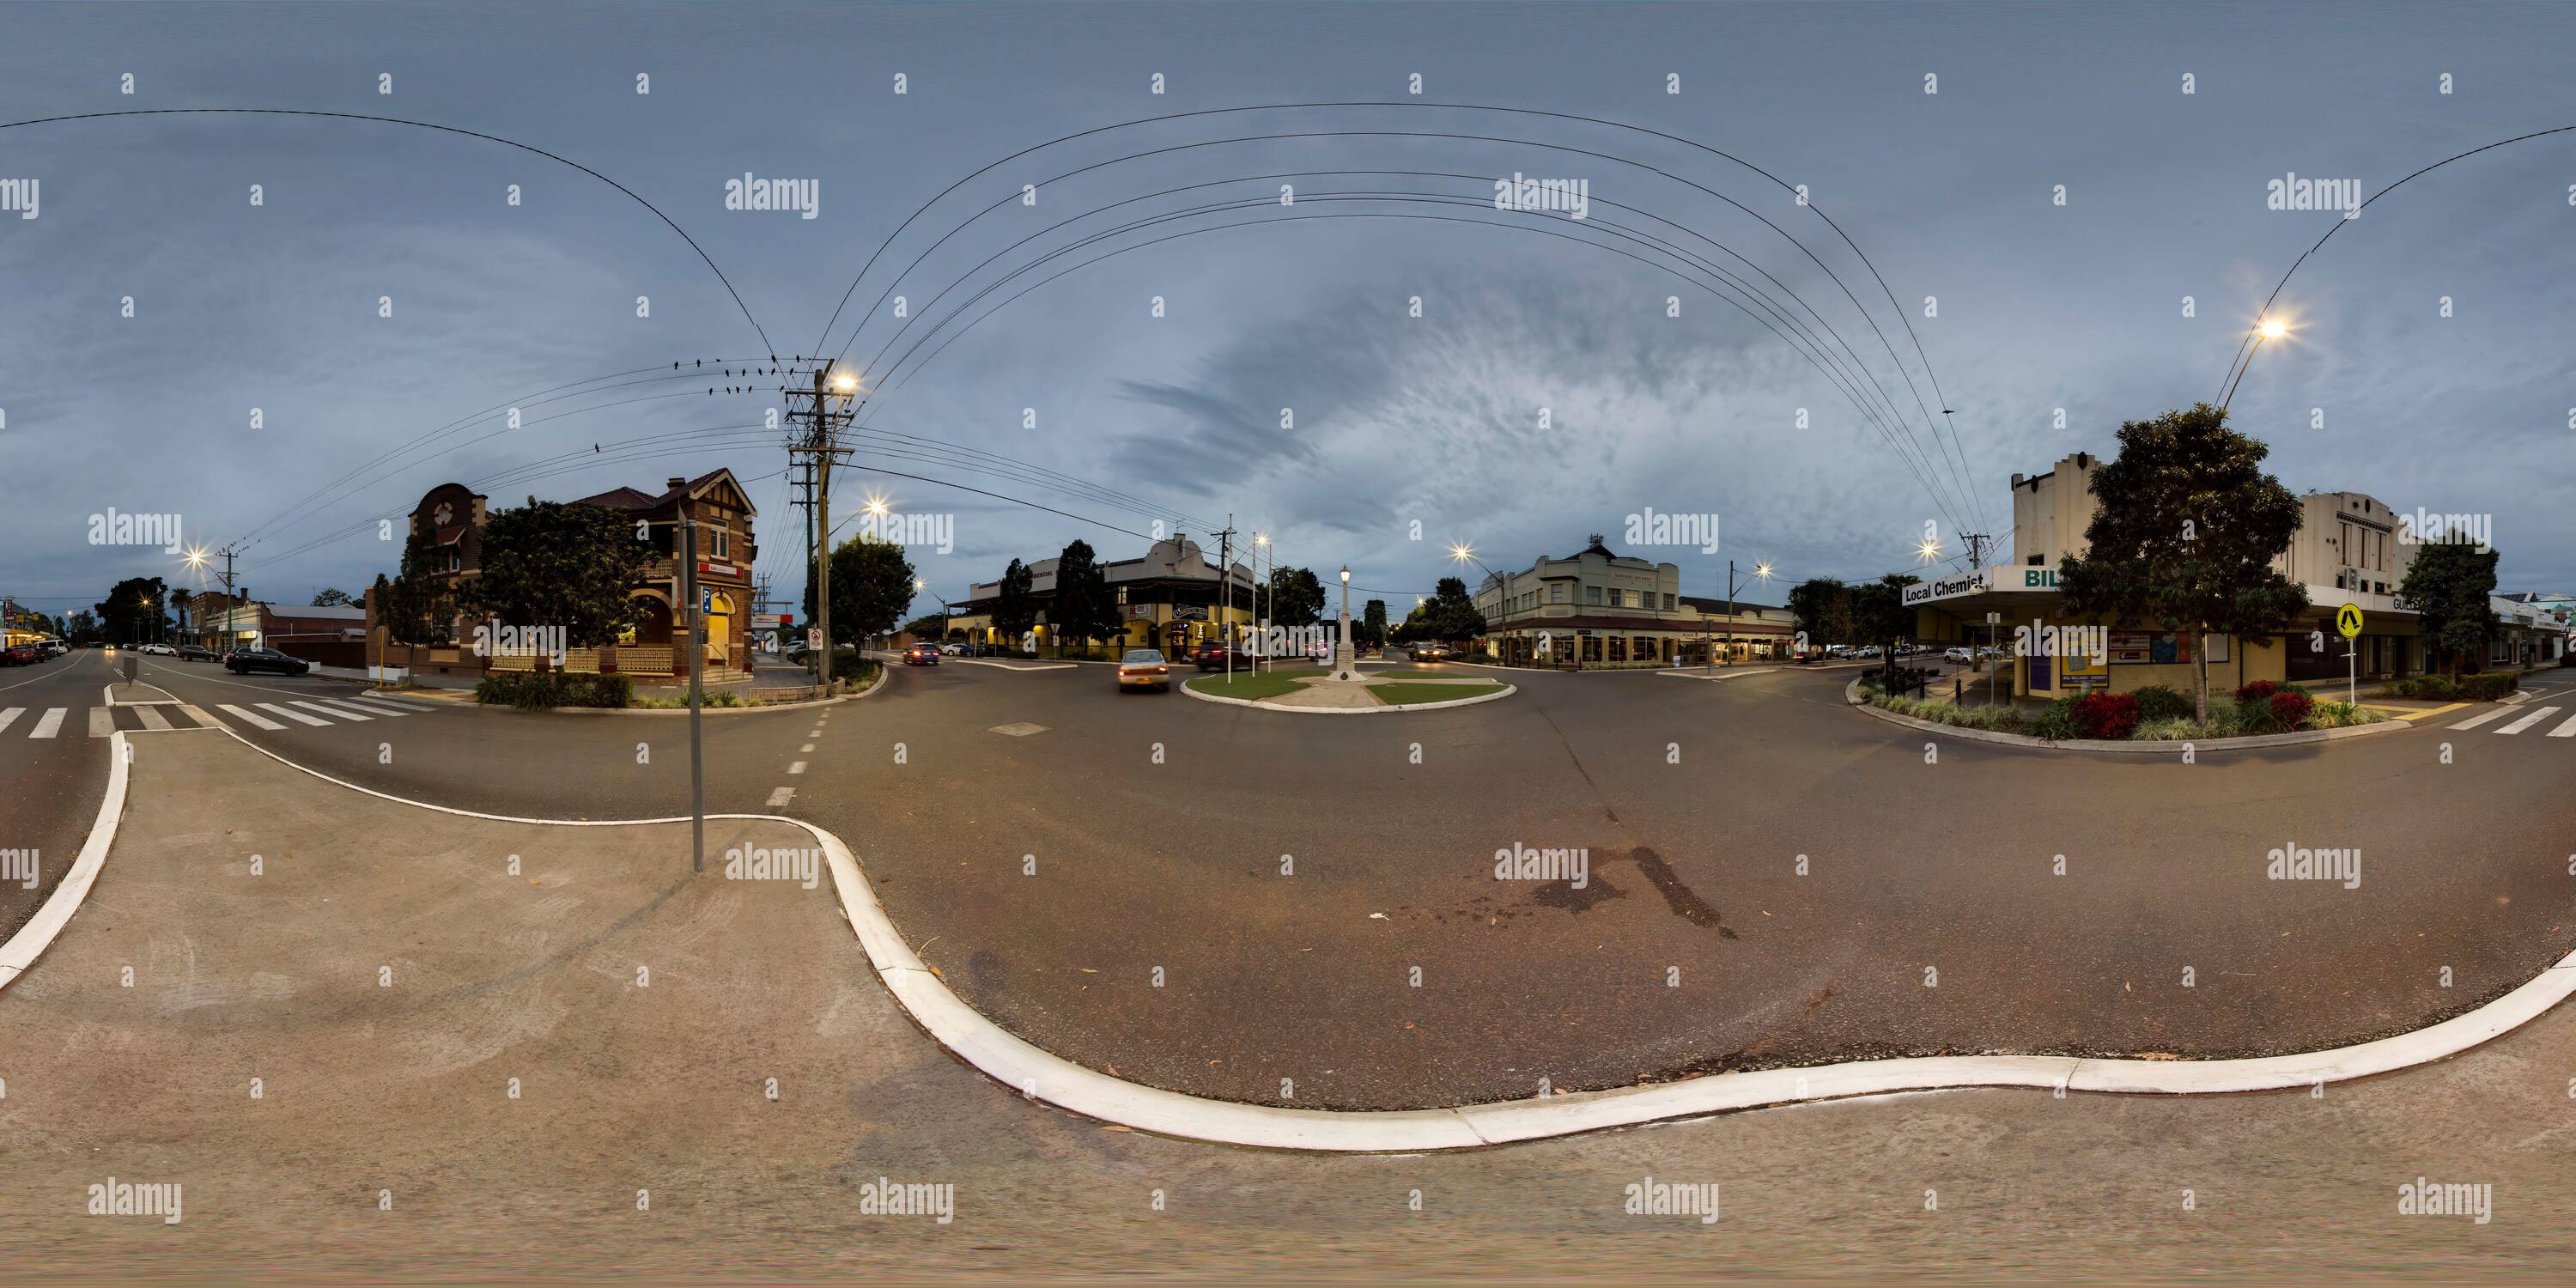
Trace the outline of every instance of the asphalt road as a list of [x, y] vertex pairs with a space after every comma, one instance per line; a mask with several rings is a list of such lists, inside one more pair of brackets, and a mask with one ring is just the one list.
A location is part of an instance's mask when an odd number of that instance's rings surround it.
[[30, 887], [23, 878], [0, 880], [0, 941], [30, 918], [73, 863], [94, 822], [110, 769], [109, 741], [90, 738], [91, 711], [104, 705], [103, 688], [116, 677], [103, 651], [84, 649], [29, 667], [0, 670], [0, 782], [0, 850], [32, 851], [37, 880]]
[[[2576, 739], [2434, 727], [2307, 747], [2176, 760], [2034, 752], [1911, 733], [1838, 707], [1847, 672], [1780, 671], [1712, 683], [1649, 673], [1513, 674], [1517, 697], [1456, 711], [1356, 718], [1294, 716], [1115, 690], [1103, 667], [1019, 671], [954, 663], [896, 672], [878, 696], [829, 708], [706, 717], [709, 809], [782, 811], [829, 825], [856, 849], [900, 929], [968, 1002], [1048, 1050], [1152, 1085], [1246, 1101], [1328, 1107], [1416, 1107], [1613, 1086], [1716, 1070], [1891, 1055], [1997, 1051], [2221, 1057], [2329, 1047], [2420, 1027], [2526, 981], [2571, 945], [2570, 781]], [[421, 800], [535, 817], [661, 817], [685, 808], [685, 720], [453, 710], [351, 726], [243, 732], [316, 769]], [[2362, 850], [2361, 882], [2266, 879], [2267, 851], [2284, 845]], [[1496, 879], [1495, 853], [1517, 846], [1584, 851], [1586, 882]], [[234, 678], [165, 662], [145, 676], [198, 706]], [[325, 683], [258, 678], [248, 684], [307, 693]]]
[[[923, 1040], [877, 983], [827, 888], [676, 877], [685, 828], [545, 829], [429, 815], [320, 783], [212, 735], [150, 733], [138, 739], [137, 797], [88, 907], [31, 974], [0, 995], [0, 1206], [16, 1275], [385, 1279], [420, 1274], [513, 1282], [622, 1272], [670, 1279], [758, 1273], [788, 1279], [1193, 1275], [1369, 1281], [1760, 1277], [2368, 1281], [2513, 1277], [2567, 1261], [2576, 1205], [2565, 1184], [2576, 1019], [2566, 1009], [2430, 1069], [2308, 1092], [2173, 1098], [1985, 1090], [1878, 1097], [1438, 1155], [1314, 1155], [1218, 1148], [1110, 1128], [1022, 1099]], [[1715, 1188], [1719, 1219], [1630, 1214], [1628, 1186], [1675, 1182]], [[181, 1186], [178, 1219], [90, 1214], [91, 1185]], [[2420, 1180], [2483, 1187], [2485, 1217], [2402, 1215], [2399, 1188]], [[869, 1213], [880, 1182], [939, 1187], [941, 1216]], [[207, 826], [232, 798], [262, 804], [229, 830]], [[777, 842], [759, 825], [715, 838]]]

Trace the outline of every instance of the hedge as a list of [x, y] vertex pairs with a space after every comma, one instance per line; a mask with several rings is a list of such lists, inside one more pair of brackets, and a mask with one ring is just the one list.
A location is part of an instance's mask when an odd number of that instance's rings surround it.
[[566, 706], [624, 708], [633, 701], [632, 680], [623, 674], [594, 674], [551, 672], [500, 672], [487, 674], [475, 687], [477, 703], [489, 705], [509, 705], [520, 709], [535, 710]]

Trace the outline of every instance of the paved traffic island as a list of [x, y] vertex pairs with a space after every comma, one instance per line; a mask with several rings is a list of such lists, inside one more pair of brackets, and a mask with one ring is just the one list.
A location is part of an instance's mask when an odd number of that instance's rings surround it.
[[1181, 687], [1189, 696], [1207, 701], [1308, 713], [1361, 714], [1457, 707], [1495, 700], [1517, 692], [1510, 684], [1476, 678], [1461, 678], [1417, 667], [1390, 670], [1372, 669], [1358, 681], [1336, 680], [1319, 668], [1227, 674], [1212, 672], [1185, 681]]

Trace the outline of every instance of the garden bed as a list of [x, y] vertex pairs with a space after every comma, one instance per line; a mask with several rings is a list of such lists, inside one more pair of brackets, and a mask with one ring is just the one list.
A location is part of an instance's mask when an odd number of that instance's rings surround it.
[[1936, 724], [2033, 738], [2048, 742], [2201, 742], [2348, 728], [2387, 722], [2388, 715], [2368, 708], [2316, 696], [2300, 686], [2258, 681], [2227, 695], [2213, 693], [2208, 721], [2196, 719], [2192, 697], [2158, 685], [2127, 693], [2097, 692], [2059, 700], [2044, 711], [2030, 714], [2012, 706], [1979, 707], [1866, 692], [1867, 703], [1899, 716]]

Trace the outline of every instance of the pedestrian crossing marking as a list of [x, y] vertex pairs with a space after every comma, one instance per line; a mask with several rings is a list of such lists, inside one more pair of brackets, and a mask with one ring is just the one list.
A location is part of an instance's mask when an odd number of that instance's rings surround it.
[[2551, 731], [2547, 736], [2555, 738], [2576, 737], [2576, 715], [2572, 715], [2559, 726]]
[[2498, 707], [2447, 727], [2453, 730], [2463, 730], [2472, 729], [2496, 719], [2510, 711], [2510, 708]]
[[0, 711], [0, 731], [4, 731], [27, 709], [20, 707], [12, 707]]
[[105, 706], [89, 707], [89, 736], [93, 738], [102, 738], [111, 736], [115, 731], [111, 710]]
[[263, 710], [295, 720], [309, 726], [328, 726], [330, 721], [289, 709], [274, 703], [255, 703]]
[[68, 712], [68, 708], [49, 708], [44, 715], [30, 731], [28, 736], [32, 739], [48, 739], [55, 738]]
[[291, 700], [292, 705], [323, 714], [337, 716], [345, 720], [363, 722], [374, 718], [365, 714], [332, 707], [317, 702], [301, 700]]
[[154, 731], [169, 731], [173, 726], [167, 717], [160, 713], [156, 706], [140, 705], [132, 707], [144, 729]]
[[2561, 709], [2555, 706], [2546, 706], [2533, 711], [2510, 724], [2497, 728], [2496, 733], [2508, 735], [2517, 734], [2530, 727], [2539, 723]]
[[414, 713], [411, 709], [362, 697], [353, 697], [336, 701], [351, 708], [394, 718], [400, 718]]
[[284, 730], [285, 726], [236, 705], [220, 703], [221, 709], [260, 729], [273, 731]]

